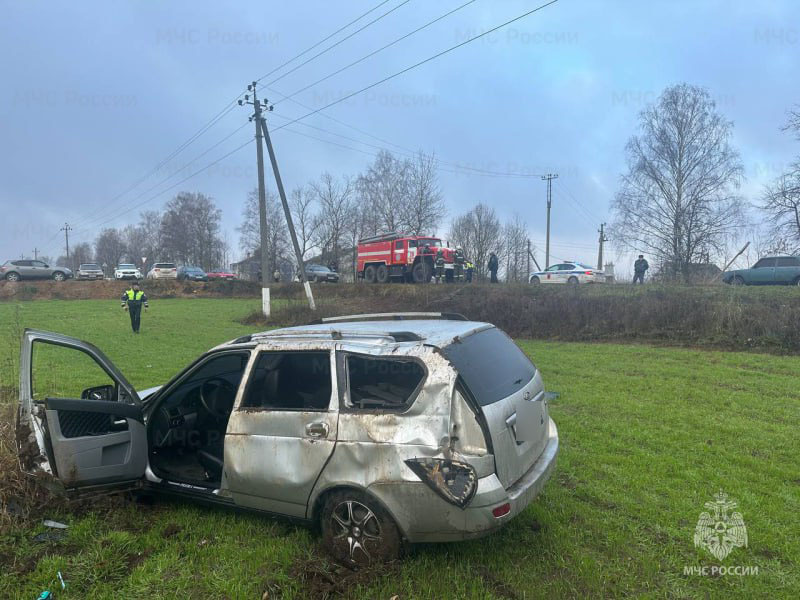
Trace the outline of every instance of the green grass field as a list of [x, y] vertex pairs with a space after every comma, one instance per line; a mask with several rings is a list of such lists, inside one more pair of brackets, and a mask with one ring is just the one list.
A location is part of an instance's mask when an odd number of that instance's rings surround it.
[[[626, 345], [537, 342], [519, 342], [542, 371], [547, 388], [560, 394], [550, 405], [562, 439], [559, 466], [543, 495], [501, 532], [477, 542], [420, 546], [401, 563], [353, 576], [341, 576], [325, 563], [314, 531], [278, 520], [159, 499], [153, 506], [120, 503], [120, 508], [73, 511], [54, 509], [50, 517], [70, 524], [66, 537], [58, 543], [37, 543], [32, 538], [46, 529], [39, 522], [14, 522], [0, 531], [0, 598], [35, 599], [43, 589], [52, 589], [59, 598], [252, 598], [305, 598], [338, 593], [355, 598], [534, 598], [555, 597], [794, 598], [800, 595], [800, 540], [796, 534], [800, 504], [799, 440], [800, 394], [797, 384], [800, 358]], [[19, 327], [45, 328], [86, 339], [101, 347], [138, 388], [163, 382], [209, 347], [249, 331], [236, 321], [257, 308], [258, 300], [158, 300], [143, 318], [143, 334], [132, 336], [126, 316], [113, 301], [40, 301], [0, 305], [0, 387], [11, 387], [17, 376], [11, 364], [18, 349]], [[749, 547], [735, 549], [723, 563], [693, 545], [694, 527], [705, 504], [721, 489], [737, 500], [749, 534]], [[757, 568], [757, 575], [684, 575], [684, 568], [719, 565]], [[59, 569], [67, 582], [66, 592], [54, 583]]]

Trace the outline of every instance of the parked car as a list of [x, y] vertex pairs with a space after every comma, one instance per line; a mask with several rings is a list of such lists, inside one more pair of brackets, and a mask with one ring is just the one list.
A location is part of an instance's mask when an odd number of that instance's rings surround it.
[[177, 279], [181, 280], [200, 281], [208, 281], [209, 279], [207, 274], [203, 270], [198, 267], [187, 266], [183, 266], [177, 269]]
[[576, 285], [586, 283], [601, 283], [605, 282], [605, 276], [603, 271], [578, 262], [570, 262], [553, 265], [543, 271], [533, 273], [530, 277], [530, 284], [536, 284], [555, 283]]
[[[484, 536], [504, 526], [539, 494], [554, 470], [559, 444], [556, 425], [550, 417], [541, 372], [505, 333], [487, 323], [470, 322], [457, 315], [411, 313], [334, 318], [315, 324], [245, 335], [208, 351], [163, 386], [138, 391], [96, 346], [56, 333], [28, 330], [23, 334], [17, 439], [23, 471], [75, 494], [84, 488], [161, 490], [190, 499], [284, 515], [320, 525], [324, 545], [339, 559], [355, 565], [396, 557], [404, 543], [454, 541]], [[81, 398], [55, 396], [49, 388], [32, 393], [32, 378], [46, 352], [32, 352], [40, 343], [87, 354], [110, 376], [106, 386], [87, 380]]]
[[237, 275], [229, 271], [222, 270], [218, 271], [207, 272], [208, 279], [237, 279]]
[[147, 279], [177, 279], [177, 268], [175, 263], [155, 263], [152, 268], [147, 274]]
[[51, 266], [43, 261], [35, 260], [22, 259], [7, 261], [0, 267], [0, 279], [4, 279], [8, 281], [17, 281], [21, 279], [52, 279], [56, 281], [63, 281], [73, 277], [73, 272], [69, 269], [65, 267]]
[[[338, 283], [340, 278], [338, 273], [325, 266], [316, 264], [310, 264], [305, 266], [305, 272], [307, 280], [311, 282], [321, 282]], [[296, 281], [300, 279], [296, 277]]]
[[119, 280], [132, 279], [142, 279], [142, 272], [133, 264], [129, 264], [119, 264], [115, 269], [114, 274], [114, 278]]
[[80, 265], [76, 275], [76, 279], [86, 279], [95, 280], [104, 278], [104, 273], [102, 269], [99, 265], [92, 263], [85, 263]]
[[783, 255], [760, 258], [751, 268], [727, 271], [723, 273], [722, 278], [723, 282], [734, 285], [800, 285], [800, 257]]

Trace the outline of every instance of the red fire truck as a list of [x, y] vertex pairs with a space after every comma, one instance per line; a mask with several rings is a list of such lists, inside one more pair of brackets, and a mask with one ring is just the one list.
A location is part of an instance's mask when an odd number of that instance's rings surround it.
[[386, 283], [392, 280], [425, 283], [430, 281], [434, 273], [434, 264], [438, 250], [442, 249], [445, 262], [446, 279], [452, 279], [454, 266], [454, 250], [444, 246], [441, 239], [430, 236], [419, 236], [389, 233], [359, 240], [357, 251], [357, 265], [358, 277], [369, 283]]

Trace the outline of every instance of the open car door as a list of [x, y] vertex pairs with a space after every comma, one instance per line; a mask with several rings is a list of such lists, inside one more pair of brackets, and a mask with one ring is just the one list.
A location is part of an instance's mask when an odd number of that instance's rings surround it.
[[20, 362], [19, 408], [17, 423], [17, 443], [21, 466], [24, 471], [66, 490], [86, 487], [123, 488], [134, 487], [143, 476], [147, 465], [147, 440], [140, 399], [127, 380], [101, 351], [91, 344], [60, 334], [26, 329], [23, 335]]

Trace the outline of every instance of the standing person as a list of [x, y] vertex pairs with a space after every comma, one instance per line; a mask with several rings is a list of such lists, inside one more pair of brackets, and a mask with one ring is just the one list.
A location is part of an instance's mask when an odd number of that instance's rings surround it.
[[634, 264], [634, 270], [635, 272], [633, 280], [633, 284], [639, 283], [642, 284], [644, 283], [645, 272], [649, 269], [649, 265], [647, 261], [642, 254], [640, 254]]
[[125, 310], [129, 312], [131, 323], [133, 333], [139, 333], [141, 318], [141, 310], [143, 304], [145, 309], [149, 308], [146, 294], [140, 290], [139, 282], [134, 282], [131, 288], [122, 294], [121, 298], [122, 306]]
[[277, 283], [280, 282], [281, 276], [280, 270], [276, 267], [273, 273], [273, 282]]
[[497, 272], [499, 268], [499, 262], [496, 253], [492, 252], [489, 259], [488, 264], [488, 268], [490, 272], [491, 276], [490, 283], [498, 283]]
[[435, 265], [435, 277], [436, 283], [441, 283], [445, 277], [444, 270], [445, 261], [444, 258], [443, 251], [441, 248], [436, 252]]
[[474, 268], [474, 264], [470, 261], [466, 261], [465, 265], [466, 271], [466, 281], [467, 283], [471, 283], [473, 279]]
[[454, 281], [461, 281], [464, 272], [464, 268], [466, 260], [464, 253], [461, 247], [456, 247], [454, 255]]

